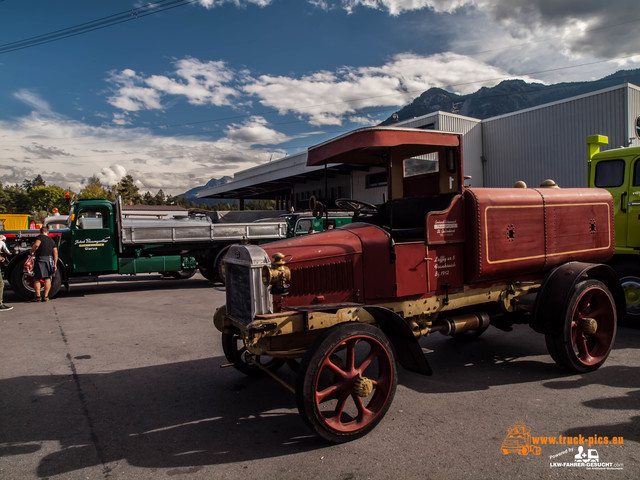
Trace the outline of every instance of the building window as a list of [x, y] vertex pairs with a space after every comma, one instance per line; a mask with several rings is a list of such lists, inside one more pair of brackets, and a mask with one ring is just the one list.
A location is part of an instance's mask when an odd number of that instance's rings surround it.
[[369, 189], [370, 188], [381, 187], [387, 185], [387, 179], [386, 172], [379, 172], [377, 173], [367, 174], [365, 178], [365, 188]]
[[404, 176], [405, 178], [418, 175], [437, 172], [439, 171], [439, 156], [437, 152], [424, 155], [405, 159], [404, 164]]

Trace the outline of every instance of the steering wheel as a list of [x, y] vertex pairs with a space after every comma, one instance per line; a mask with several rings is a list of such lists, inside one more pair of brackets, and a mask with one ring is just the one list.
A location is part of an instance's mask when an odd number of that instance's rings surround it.
[[377, 214], [379, 210], [377, 206], [366, 202], [352, 199], [345, 198], [335, 199], [335, 205], [339, 208], [351, 211], [353, 211], [356, 216], [362, 214], [368, 215], [372, 215]]

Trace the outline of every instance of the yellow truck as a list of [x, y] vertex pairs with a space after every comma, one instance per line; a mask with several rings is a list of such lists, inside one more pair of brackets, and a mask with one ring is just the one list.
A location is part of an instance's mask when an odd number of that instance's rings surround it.
[[640, 327], [640, 147], [615, 148], [600, 152], [600, 147], [608, 143], [608, 137], [601, 135], [593, 135], [587, 138], [588, 154], [588, 186], [607, 189], [612, 195], [614, 204], [615, 246], [614, 256], [609, 262], [616, 272], [624, 290], [626, 303], [626, 321], [628, 325]]
[[31, 217], [27, 214], [16, 214], [0, 213], [0, 231], [9, 230], [23, 230], [28, 229], [31, 222]]

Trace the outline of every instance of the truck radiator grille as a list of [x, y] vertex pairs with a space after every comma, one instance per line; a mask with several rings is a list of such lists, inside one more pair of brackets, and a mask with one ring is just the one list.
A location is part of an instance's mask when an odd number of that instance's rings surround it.
[[266, 252], [256, 245], [232, 245], [225, 259], [226, 300], [227, 316], [237, 323], [243, 325], [247, 325], [253, 321], [256, 315], [272, 313], [273, 309], [272, 298], [263, 283], [261, 273], [262, 267], [270, 263]]
[[244, 266], [229, 263], [226, 267], [226, 294], [227, 314], [234, 318], [244, 320], [244, 324], [252, 321], [252, 288], [251, 269]]
[[309, 265], [295, 268], [291, 268], [291, 278], [290, 295], [305, 295], [343, 291], [353, 289], [354, 284], [353, 263], [352, 259], [324, 264], [316, 265]]

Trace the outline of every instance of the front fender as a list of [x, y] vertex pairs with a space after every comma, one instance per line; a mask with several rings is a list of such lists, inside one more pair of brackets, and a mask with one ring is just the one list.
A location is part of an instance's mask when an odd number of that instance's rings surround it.
[[394, 346], [398, 360], [402, 366], [408, 370], [426, 375], [432, 375], [432, 370], [426, 359], [417, 339], [409, 326], [405, 320], [394, 312], [384, 307], [368, 306], [361, 307], [369, 313]]

